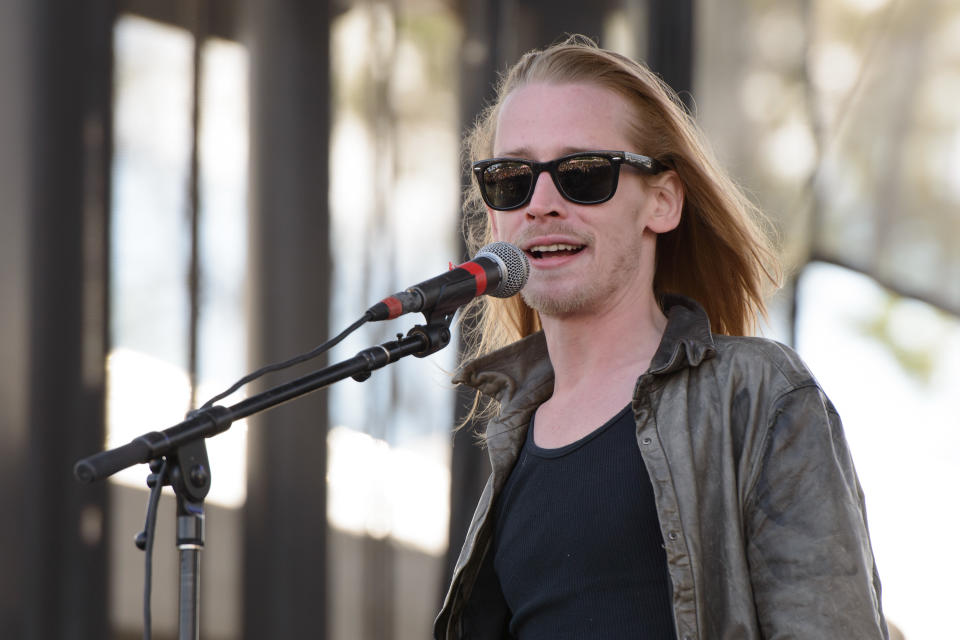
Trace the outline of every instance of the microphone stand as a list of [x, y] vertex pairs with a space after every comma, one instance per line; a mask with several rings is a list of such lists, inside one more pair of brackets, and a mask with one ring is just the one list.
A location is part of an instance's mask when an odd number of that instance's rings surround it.
[[[369, 378], [372, 372], [408, 355], [424, 357], [444, 348], [451, 339], [449, 325], [454, 313], [435, 310], [425, 314], [428, 324], [414, 326], [404, 337], [398, 333], [397, 339], [359, 352], [354, 357], [269, 389], [228, 407], [218, 405], [190, 412], [185, 420], [161, 432], [149, 432], [124, 445], [83, 458], [74, 466], [74, 474], [83, 484], [98, 481], [135, 464], [150, 463], [153, 470], [165, 458], [171, 471], [166, 479], [152, 475], [147, 481], [171, 483], [177, 498], [177, 543], [180, 559], [179, 615], [179, 640], [199, 640], [199, 586], [200, 576], [199, 555], [204, 546], [204, 500], [211, 485], [211, 473], [204, 440], [229, 429], [233, 422], [331, 385], [348, 377], [361, 382]], [[146, 540], [141, 534], [136, 541], [139, 547]]]

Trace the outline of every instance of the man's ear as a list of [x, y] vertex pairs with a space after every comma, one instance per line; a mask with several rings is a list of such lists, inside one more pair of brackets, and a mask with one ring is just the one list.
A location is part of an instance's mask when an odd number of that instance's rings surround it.
[[667, 170], [648, 179], [649, 194], [654, 198], [652, 214], [648, 221], [647, 227], [656, 233], [665, 233], [676, 228], [680, 221], [684, 200], [684, 191], [682, 182], [676, 172], [672, 170]]

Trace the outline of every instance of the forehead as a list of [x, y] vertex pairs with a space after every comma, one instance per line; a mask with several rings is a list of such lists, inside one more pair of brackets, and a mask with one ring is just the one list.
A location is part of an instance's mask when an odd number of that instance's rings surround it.
[[536, 83], [523, 86], [511, 92], [502, 103], [497, 120], [493, 151], [495, 156], [511, 155], [540, 160], [548, 160], [568, 152], [580, 150], [632, 150], [627, 133], [631, 111], [625, 99], [611, 90], [592, 84], [555, 84]]

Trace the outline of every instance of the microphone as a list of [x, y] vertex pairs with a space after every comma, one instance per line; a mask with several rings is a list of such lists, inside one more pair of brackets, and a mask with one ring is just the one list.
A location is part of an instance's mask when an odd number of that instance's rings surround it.
[[446, 314], [454, 311], [474, 298], [484, 294], [506, 299], [520, 291], [528, 279], [530, 266], [526, 255], [517, 247], [507, 242], [499, 241], [483, 246], [472, 260], [452, 268], [445, 273], [422, 282], [386, 298], [371, 307], [365, 315], [370, 321], [389, 320], [404, 314], [419, 311]]

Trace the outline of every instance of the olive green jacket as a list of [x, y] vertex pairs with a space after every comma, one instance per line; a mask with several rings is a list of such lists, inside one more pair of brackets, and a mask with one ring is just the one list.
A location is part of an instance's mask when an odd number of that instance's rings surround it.
[[[835, 409], [795, 352], [768, 339], [712, 335], [706, 313], [694, 302], [677, 296], [664, 299], [669, 324], [648, 371], [638, 379], [632, 401], [638, 447], [652, 483], [668, 564], [677, 637], [684, 640], [740, 640], [757, 638], [862, 639], [888, 637], [880, 600], [880, 583], [869, 540], [863, 496]], [[491, 566], [492, 508], [520, 452], [533, 411], [552, 394], [553, 374], [543, 335], [539, 333], [467, 364], [455, 378], [500, 402], [500, 413], [487, 425], [486, 442], [493, 470], [470, 526], [443, 607], [434, 625], [437, 640], [508, 638], [509, 613]]]

